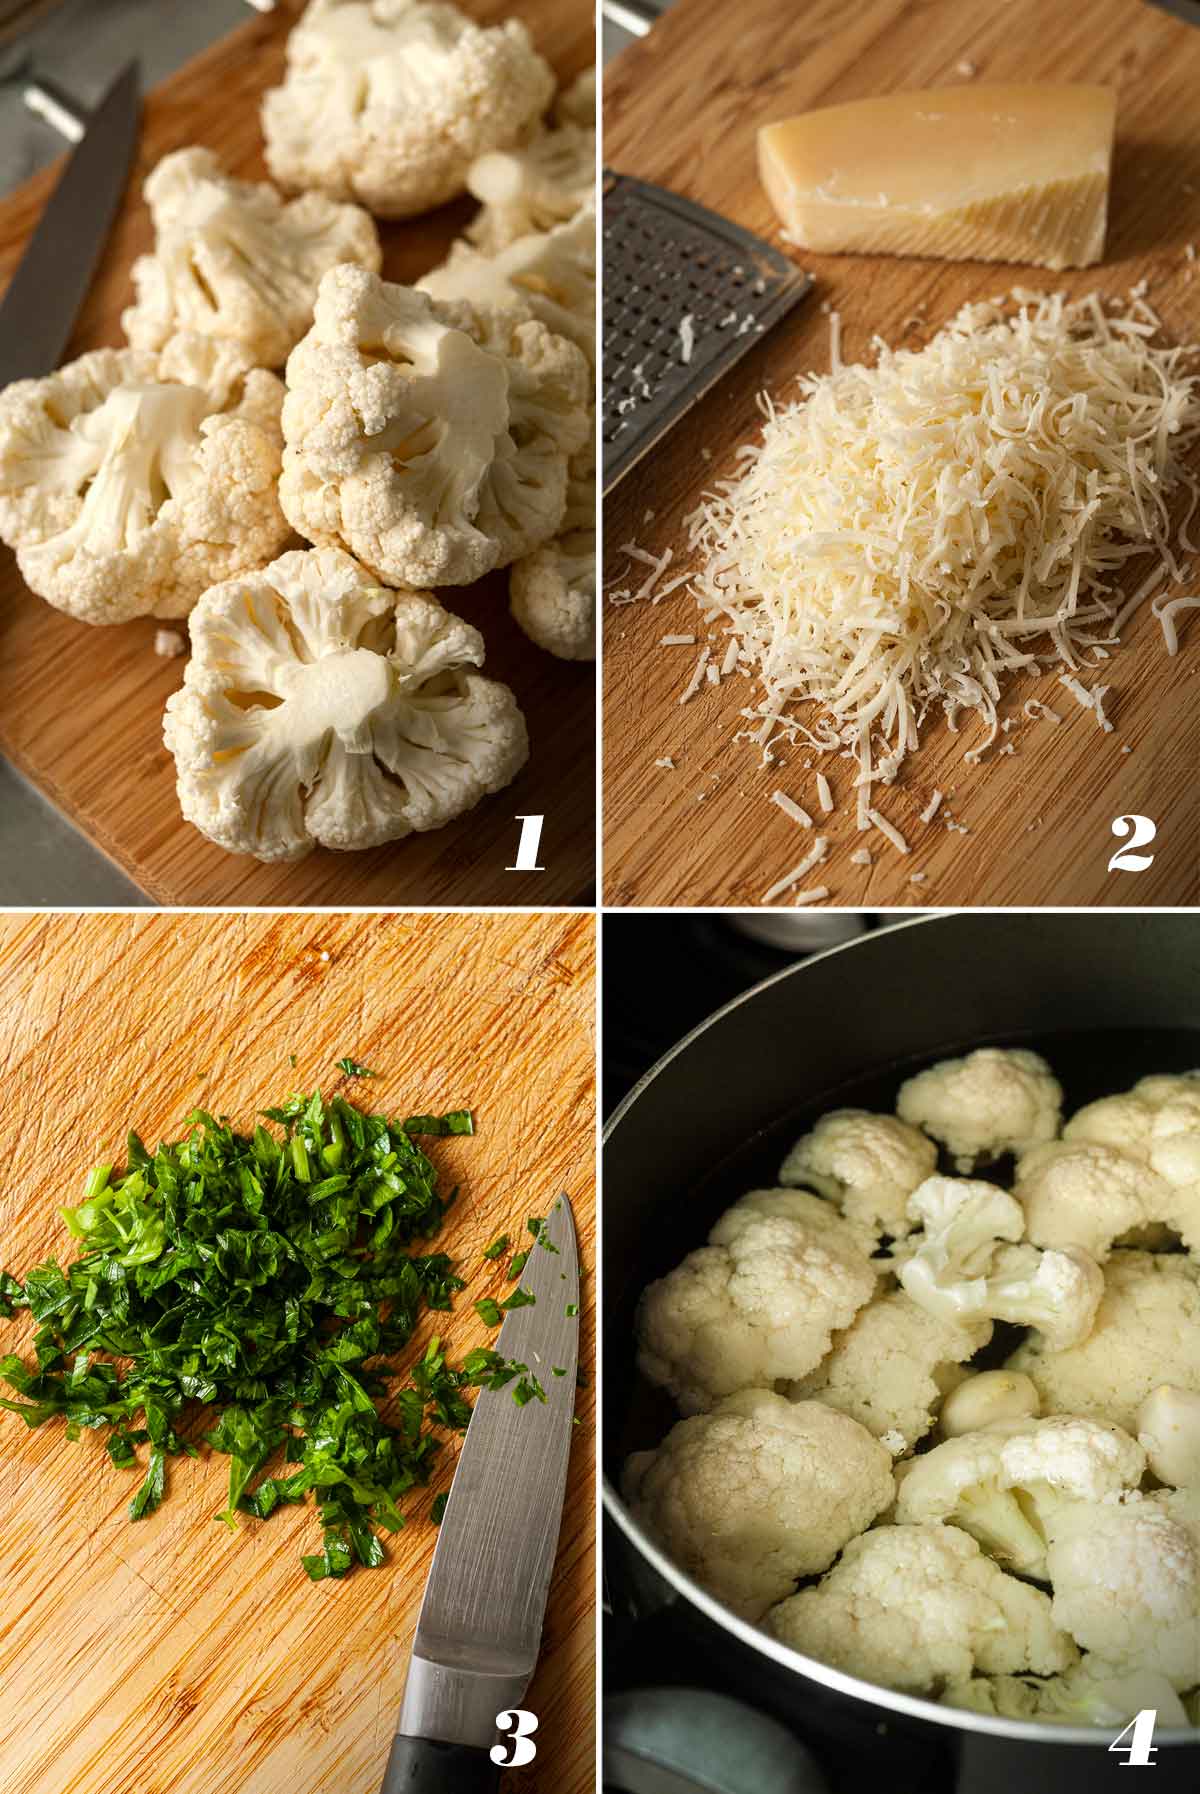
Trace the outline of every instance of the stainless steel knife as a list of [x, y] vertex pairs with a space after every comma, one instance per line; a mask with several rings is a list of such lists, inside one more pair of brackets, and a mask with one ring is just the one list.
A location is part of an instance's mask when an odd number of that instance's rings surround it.
[[542, 1242], [533, 1245], [520, 1283], [536, 1300], [508, 1314], [495, 1346], [503, 1356], [525, 1364], [546, 1394], [518, 1406], [513, 1387], [479, 1393], [456, 1470], [419, 1616], [401, 1712], [382, 1794], [483, 1794], [498, 1787], [501, 1762], [512, 1755], [512, 1736], [493, 1762], [491, 1751], [502, 1742], [497, 1717], [521, 1708], [539, 1655], [545, 1609], [561, 1524], [575, 1403], [579, 1319], [578, 1253], [570, 1202], [560, 1197], [546, 1221]]
[[140, 67], [136, 58], [121, 71], [90, 118], [84, 137], [75, 147], [0, 304], [0, 386], [21, 378], [44, 376], [58, 366], [94, 273], [125, 187], [138, 137], [141, 110]]

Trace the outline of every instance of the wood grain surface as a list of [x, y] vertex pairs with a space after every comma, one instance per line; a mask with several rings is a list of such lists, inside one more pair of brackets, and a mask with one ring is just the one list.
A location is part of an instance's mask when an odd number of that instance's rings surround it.
[[[558, 661], [530, 643], [508, 615], [506, 573], [441, 595], [447, 606], [482, 628], [488, 647], [486, 673], [514, 687], [531, 734], [531, 761], [514, 784], [442, 830], [360, 854], [318, 850], [297, 865], [269, 866], [218, 849], [182, 820], [175, 797], [173, 764], [161, 741], [165, 699], [181, 682], [183, 662], [155, 657], [153, 620], [101, 629], [68, 618], [26, 591], [9, 550], [0, 548], [0, 749], [151, 896], [171, 905], [570, 904], [583, 898], [595, 875], [595, 668]], [[138, 157], [125, 201], [66, 357], [122, 341], [120, 313], [130, 299], [129, 264], [151, 246], [152, 228], [139, 194], [147, 174], [164, 153], [195, 142], [209, 146], [238, 178], [264, 179], [258, 111], [261, 92], [280, 78], [286, 36], [302, 0], [283, 0], [273, 15], [253, 19], [148, 96]], [[484, 22], [520, 15], [560, 77], [567, 80], [594, 59], [594, 22], [587, 0], [465, 0], [466, 9]], [[418, 220], [381, 226], [385, 276], [410, 283], [441, 261], [474, 208], [460, 201]], [[61, 169], [58, 164], [0, 203], [0, 286], [10, 277]], [[542, 872], [510, 875], [519, 828], [515, 815], [544, 814]]]
[[[376, 1083], [349, 1085], [350, 1100], [400, 1114], [472, 1107], [477, 1136], [428, 1143], [432, 1158], [462, 1193], [441, 1239], [470, 1281], [452, 1316], [426, 1317], [412, 1350], [439, 1331], [455, 1355], [489, 1337], [471, 1302], [504, 1286], [504, 1266], [483, 1265], [481, 1247], [567, 1192], [576, 1210], [584, 1272], [594, 1264], [593, 918], [578, 916], [213, 916], [139, 915], [0, 917], [0, 1057], [6, 1097], [0, 1117], [0, 1263], [18, 1271], [71, 1248], [56, 1205], [77, 1200], [89, 1166], [120, 1151], [131, 1123], [149, 1140], [175, 1137], [188, 1110], [203, 1100], [248, 1127], [258, 1110], [296, 1088], [345, 1088], [333, 1061], [348, 1052], [383, 1073]], [[138, 1478], [113, 1468], [95, 1434], [70, 1444], [56, 1423], [28, 1433], [17, 1416], [0, 1413], [0, 1788], [18, 1794], [378, 1794], [436, 1534], [427, 1517], [432, 1494], [449, 1483], [452, 1447], [429, 1489], [404, 1502], [410, 1525], [387, 1543], [388, 1565], [335, 1583], [309, 1584], [298, 1560], [321, 1536], [311, 1504], [229, 1530], [213, 1518], [225, 1500], [228, 1460], [211, 1454], [171, 1463], [168, 1496], [158, 1514], [131, 1526], [126, 1509]], [[594, 1528], [592, 1395], [582, 1389], [562, 1533], [540, 1664], [526, 1704], [540, 1715], [537, 1763], [504, 1776], [510, 1794], [586, 1794], [594, 1785]], [[0, 1320], [0, 1351], [26, 1347], [31, 1323]], [[586, 1277], [581, 1365], [591, 1378], [591, 1330]]]
[[[616, 547], [631, 538], [653, 553], [674, 547], [673, 573], [685, 568], [683, 519], [710, 481], [732, 472], [735, 447], [756, 435], [760, 390], [782, 394], [797, 374], [829, 368], [829, 327], [822, 300], [840, 311], [844, 359], [869, 359], [873, 335], [917, 346], [922, 334], [906, 324], [919, 310], [936, 326], [965, 302], [1020, 286], [1122, 295], [1141, 278], [1172, 336], [1200, 341], [1200, 268], [1185, 252], [1200, 241], [1200, 32], [1139, 0], [873, 0], [849, 8], [839, 1], [677, 0], [661, 24], [605, 71], [605, 164], [667, 186], [778, 242], [778, 229], [754, 170], [757, 125], [819, 105], [963, 80], [957, 65], [970, 60], [978, 81], [1089, 80], [1117, 88], [1118, 122], [1107, 253], [1102, 267], [1062, 276], [1022, 267], [795, 253], [815, 276], [815, 290], [682, 423], [606, 504], [605, 581], [611, 585], [623, 563]], [[814, 812], [816, 764], [830, 773], [837, 809], [819, 825], [830, 838], [830, 858], [808, 882], [829, 885], [833, 904], [856, 906], [1191, 904], [1200, 899], [1199, 622], [1188, 624], [1179, 656], [1167, 659], [1158, 623], [1143, 609], [1103, 674], [1114, 731], [1106, 736], [1051, 676], [1013, 688], [1001, 714], [1017, 716], [1012, 754], [971, 767], [960, 758], [974, 737], [930, 724], [921, 750], [877, 807], [906, 834], [913, 851], [904, 858], [877, 834], [857, 834], [849, 764], [793, 750], [765, 769], [755, 748], [731, 741], [755, 688], [737, 676], [679, 706], [698, 649], [658, 647], [662, 634], [703, 633], [696, 606], [682, 587], [658, 605], [605, 606], [605, 887], [610, 904], [755, 905], [812, 841], [768, 801], [780, 787]], [[1128, 812], [1152, 817], [1158, 831], [1148, 872], [1109, 872], [1113, 819]], [[948, 794], [965, 834], [917, 821], [935, 787]], [[1064, 723], [1027, 723], [1021, 705], [1030, 694], [1053, 702]], [[866, 841], [875, 864], [854, 868], [847, 856]]]

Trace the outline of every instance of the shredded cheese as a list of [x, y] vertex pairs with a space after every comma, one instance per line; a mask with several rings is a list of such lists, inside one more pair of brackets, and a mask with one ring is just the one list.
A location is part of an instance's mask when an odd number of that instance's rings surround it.
[[695, 339], [694, 320], [692, 314], [687, 314], [679, 321], [680, 353], [680, 359], [685, 364], [690, 363], [694, 350]]
[[849, 857], [850, 863], [859, 866], [868, 867], [874, 862], [870, 850], [864, 847], [852, 851]]
[[[1155, 571], [1143, 579], [1139, 602], [1166, 576], [1182, 578], [1167, 500], [1180, 488], [1200, 500], [1200, 484], [1184, 463], [1200, 434], [1200, 383], [1186, 349], [1161, 345], [1146, 305], [1106, 310], [1097, 294], [1080, 299], [1017, 291], [1008, 301], [967, 305], [921, 349], [879, 347], [876, 365], [851, 364], [802, 379], [800, 400], [784, 404], [764, 397], [761, 439], [743, 447], [736, 475], [708, 490], [687, 525], [699, 566], [690, 586], [708, 621], [726, 619], [741, 642], [740, 667], [762, 680], [760, 714], [785, 726], [796, 703], [811, 699], [819, 709], [808, 735], [819, 748], [849, 753], [857, 763], [857, 825], [870, 827], [872, 786], [896, 775], [932, 714], [941, 711], [952, 730], [974, 715], [984, 728], [975, 758], [997, 739], [1002, 688], [1017, 674], [1037, 675], [1057, 662], [1071, 677], [1097, 644], [1114, 647], [1125, 601], [1120, 577], [1136, 556], [1155, 555]], [[1085, 701], [1105, 727], [1099, 687]]]
[[785, 793], [780, 790], [775, 790], [771, 796], [771, 802], [782, 810], [785, 815], [805, 828], [812, 828], [813, 820], [810, 814]]
[[1063, 720], [1059, 713], [1042, 701], [1034, 698], [1026, 700], [1023, 707], [1024, 713], [1029, 720], [1034, 721], [1042, 719], [1058, 724]]
[[833, 812], [835, 806], [830, 785], [828, 780], [824, 773], [818, 771], [816, 775], [816, 784], [819, 806], [823, 813], [828, 814]]
[[943, 801], [943, 795], [940, 789], [935, 788], [925, 808], [920, 814], [919, 819], [921, 823], [927, 823], [932, 821], [936, 815]]
[[828, 886], [820, 885], [799, 893], [793, 898], [793, 907], [804, 907], [825, 901], [831, 893]]
[[806, 874], [826, 858], [828, 850], [828, 839], [818, 835], [809, 851], [793, 870], [782, 878], [765, 893], [762, 902], [769, 904], [800, 881]]
[[675, 770], [675, 763], [672, 757], [663, 757], [655, 760], [654, 764], [656, 768], [671, 770]]
[[1060, 676], [1059, 683], [1070, 692], [1080, 706], [1093, 712], [1102, 730], [1110, 733], [1114, 726], [1105, 716], [1103, 708], [1103, 699], [1111, 687], [1097, 684], [1089, 690], [1076, 678], [1069, 674]]
[[871, 824], [902, 854], [908, 854], [910, 850], [905, 838], [896, 827], [872, 808], [868, 810], [868, 817]]
[[697, 637], [693, 634], [669, 634], [660, 637], [660, 646], [666, 647], [673, 646], [695, 645]]
[[704, 681], [705, 674], [710, 656], [710, 649], [706, 646], [702, 651], [689, 682], [679, 699], [681, 705], [685, 704], [693, 697]]
[[1173, 657], [1177, 653], [1179, 644], [1176, 626], [1173, 619], [1175, 614], [1181, 611], [1200, 607], [1200, 596], [1183, 596], [1162, 605], [1158, 600], [1151, 607], [1152, 613], [1157, 617], [1162, 629], [1167, 655]]

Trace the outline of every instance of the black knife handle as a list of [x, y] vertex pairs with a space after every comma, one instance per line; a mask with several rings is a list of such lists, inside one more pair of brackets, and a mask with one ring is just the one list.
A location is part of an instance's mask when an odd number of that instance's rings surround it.
[[494, 1794], [499, 1787], [500, 1769], [491, 1761], [488, 1749], [396, 1734], [380, 1794]]

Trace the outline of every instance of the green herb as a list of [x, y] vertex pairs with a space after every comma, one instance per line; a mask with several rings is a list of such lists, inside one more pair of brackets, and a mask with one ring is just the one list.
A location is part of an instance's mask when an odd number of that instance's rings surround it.
[[508, 1281], [515, 1281], [520, 1277], [528, 1261], [530, 1251], [526, 1250], [515, 1254], [510, 1263], [507, 1274]]
[[552, 1374], [556, 1377], [563, 1377], [567, 1374], [564, 1367], [554, 1366], [552, 1368]]
[[294, 1068], [297, 1063], [297, 1056], [294, 1052], [289, 1054], [289, 1059], [290, 1065]]
[[484, 1249], [482, 1256], [484, 1260], [498, 1260], [508, 1248], [510, 1242], [508, 1234], [500, 1235]]
[[545, 1403], [547, 1399], [544, 1389], [537, 1377], [531, 1372], [527, 1372], [518, 1382], [513, 1392], [513, 1398], [518, 1406], [524, 1406], [533, 1398]]
[[520, 1285], [512, 1294], [499, 1304], [499, 1308], [506, 1312], [514, 1310], [522, 1307], [536, 1305], [536, 1297]]
[[346, 1056], [336, 1062], [337, 1067], [349, 1077], [354, 1078], [377, 1078], [380, 1074], [350, 1057]]
[[[376, 1527], [395, 1532], [404, 1524], [398, 1503], [411, 1488], [427, 1481], [440, 1443], [434, 1429], [463, 1430], [471, 1413], [464, 1391], [481, 1379], [449, 1365], [436, 1338], [397, 1392], [397, 1368], [386, 1360], [408, 1343], [423, 1309], [448, 1310], [453, 1293], [464, 1287], [446, 1255], [425, 1250], [453, 1199], [439, 1196], [436, 1169], [412, 1136], [471, 1132], [469, 1113], [395, 1121], [315, 1094], [293, 1096], [264, 1115], [281, 1133], [260, 1125], [246, 1136], [202, 1109], [189, 1116], [186, 1137], [151, 1150], [130, 1133], [125, 1168], [96, 1166], [78, 1206], [60, 1211], [81, 1255], [64, 1268], [50, 1260], [19, 1281], [0, 1275], [0, 1311], [27, 1306], [35, 1323], [33, 1367], [15, 1353], [0, 1359], [0, 1378], [13, 1395], [0, 1403], [32, 1428], [61, 1416], [72, 1439], [84, 1428], [105, 1429], [111, 1463], [131, 1470], [148, 1444], [148, 1468], [129, 1509], [134, 1521], [153, 1511], [168, 1494], [168, 1459], [196, 1449], [184, 1432], [201, 1428], [200, 1406], [211, 1408], [206, 1440], [231, 1460], [226, 1523], [248, 1514], [260, 1519], [313, 1493], [324, 1528], [323, 1549], [303, 1561], [314, 1581], [384, 1561]], [[390, 1397], [386, 1422], [377, 1403]]]
[[447, 1506], [449, 1497], [448, 1492], [442, 1492], [435, 1496], [431, 1505], [430, 1516], [432, 1523], [436, 1526], [440, 1526]]
[[565, 1310], [566, 1317], [571, 1318], [578, 1316], [579, 1312], [579, 1305], [576, 1303], [567, 1303]]
[[544, 1218], [532, 1217], [527, 1222], [527, 1229], [533, 1236], [536, 1243], [541, 1245], [544, 1249], [557, 1255], [559, 1250], [550, 1240], [546, 1231], [546, 1222]]
[[487, 1326], [496, 1327], [501, 1325], [504, 1317], [498, 1304], [491, 1298], [482, 1298], [474, 1304], [476, 1310]]

